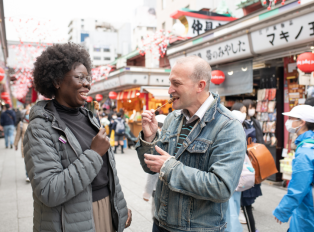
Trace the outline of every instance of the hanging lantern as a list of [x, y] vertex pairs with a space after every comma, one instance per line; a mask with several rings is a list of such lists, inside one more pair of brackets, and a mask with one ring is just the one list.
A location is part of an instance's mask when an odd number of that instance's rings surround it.
[[314, 53], [308, 52], [307, 52], [298, 56], [297, 61], [297, 65], [298, 69], [305, 73], [309, 73], [314, 72]]
[[222, 84], [225, 80], [225, 75], [222, 71], [218, 70], [216, 70], [212, 71], [212, 73], [211, 82], [216, 85], [218, 85]]
[[2, 92], [1, 95], [1, 99], [5, 100], [10, 99], [9, 93], [7, 92]]
[[0, 82], [4, 79], [5, 73], [4, 69], [0, 67]]
[[109, 92], [109, 98], [113, 100], [115, 100], [117, 97], [117, 93], [113, 91]]
[[90, 96], [88, 96], [86, 101], [89, 103], [93, 101], [93, 98]]
[[100, 102], [103, 98], [104, 97], [100, 94], [97, 94], [96, 97], [95, 97], [98, 102]]

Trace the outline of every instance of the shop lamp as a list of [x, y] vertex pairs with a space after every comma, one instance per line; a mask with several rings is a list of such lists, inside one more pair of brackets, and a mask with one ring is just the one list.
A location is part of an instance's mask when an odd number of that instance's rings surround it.
[[86, 101], [89, 103], [92, 102], [93, 98], [90, 96], [88, 96]]
[[139, 96], [140, 94], [140, 92], [138, 92], [137, 91], [136, 96]]
[[314, 72], [314, 53], [310, 52], [305, 52], [307, 53], [302, 53], [302, 54], [298, 56], [297, 61], [297, 66], [301, 71], [305, 73], [309, 73]]
[[216, 70], [212, 71], [212, 73], [211, 82], [216, 85], [222, 84], [225, 80], [225, 75], [222, 71], [218, 70]]
[[95, 97], [98, 102], [100, 102], [103, 98], [104, 97], [100, 94], [97, 94], [96, 97]]
[[4, 79], [5, 73], [4, 69], [0, 67], [0, 82]]
[[7, 92], [2, 92], [1, 95], [1, 99], [6, 100], [10, 98], [9, 93]]

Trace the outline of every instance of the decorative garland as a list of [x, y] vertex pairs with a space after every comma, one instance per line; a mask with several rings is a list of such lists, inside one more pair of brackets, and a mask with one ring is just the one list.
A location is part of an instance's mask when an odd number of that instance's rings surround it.
[[[272, 9], [272, 5], [275, 5], [277, 2], [277, 0], [268, 0], [269, 2], [268, 5], [267, 9], [270, 10]], [[281, 5], [285, 5], [285, 1], [287, 0], [282, 0]], [[267, 5], [267, 0], [265, 0], [264, 0], [263, 4], [266, 5]], [[299, 0], [298, 3], [299, 4], [301, 4], [301, 0]]]

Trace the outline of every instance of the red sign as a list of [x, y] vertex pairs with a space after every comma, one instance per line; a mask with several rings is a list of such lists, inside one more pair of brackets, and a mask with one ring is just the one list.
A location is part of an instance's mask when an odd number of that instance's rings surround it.
[[88, 96], [86, 101], [89, 103], [93, 101], [93, 98], [90, 96]]
[[109, 93], [109, 98], [115, 100], [117, 97], [117, 93], [113, 91], [112, 91], [110, 92]]
[[100, 94], [97, 94], [96, 97], [95, 97], [98, 102], [100, 102], [103, 98], [104, 97]]

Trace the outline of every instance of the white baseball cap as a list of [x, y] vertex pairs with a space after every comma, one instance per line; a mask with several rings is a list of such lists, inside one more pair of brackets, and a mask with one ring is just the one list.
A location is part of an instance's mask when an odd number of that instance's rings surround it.
[[286, 116], [298, 118], [307, 122], [314, 123], [314, 107], [313, 107], [309, 105], [297, 105], [299, 106], [295, 106], [290, 112], [283, 113], [283, 115], [287, 115]]

